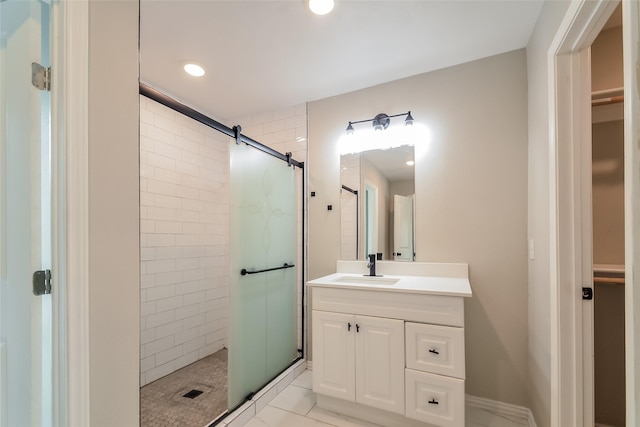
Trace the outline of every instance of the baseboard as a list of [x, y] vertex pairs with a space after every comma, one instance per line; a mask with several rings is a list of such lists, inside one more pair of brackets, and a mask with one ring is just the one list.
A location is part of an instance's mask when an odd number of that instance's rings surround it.
[[[480, 409], [494, 413], [501, 416], [505, 416], [509, 418], [516, 419], [520, 422], [525, 424], [529, 427], [537, 427], [534, 417], [530, 409], [526, 407], [474, 396], [466, 395], [465, 401], [466, 406]], [[306, 361], [306, 370], [312, 370], [312, 361]], [[610, 427], [603, 425], [596, 425], [596, 427]]]
[[503, 416], [518, 420], [519, 422], [526, 423], [530, 427], [537, 427], [532, 413], [529, 408], [484, 398], [468, 395], [466, 395], [466, 405], [469, 407], [480, 409]]

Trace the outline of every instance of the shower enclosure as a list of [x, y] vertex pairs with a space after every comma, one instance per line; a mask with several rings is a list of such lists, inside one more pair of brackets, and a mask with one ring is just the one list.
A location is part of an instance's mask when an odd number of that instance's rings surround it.
[[297, 358], [296, 297], [296, 281], [298, 277], [296, 265], [296, 229], [297, 223], [295, 181], [295, 171], [290, 165], [253, 147], [240, 143], [231, 147], [231, 162], [230, 211], [234, 213], [230, 218], [230, 312], [228, 401], [230, 409], [238, 405], [285, 369]]
[[[282, 154], [242, 134], [240, 126], [229, 128], [141, 84], [141, 261], [141, 418], [143, 427], [154, 425], [169, 417], [187, 424], [207, 423], [232, 411], [302, 357], [303, 339], [303, 213], [304, 164], [293, 159], [292, 153]], [[159, 411], [175, 411], [165, 415]]]

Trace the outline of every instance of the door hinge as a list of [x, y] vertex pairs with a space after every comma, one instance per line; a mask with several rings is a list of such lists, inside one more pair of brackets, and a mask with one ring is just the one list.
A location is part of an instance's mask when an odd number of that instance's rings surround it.
[[51, 293], [51, 271], [47, 269], [33, 272], [33, 295], [39, 296]]
[[51, 91], [51, 67], [45, 67], [33, 61], [32, 66], [32, 85], [36, 88], [40, 90]]
[[590, 287], [583, 287], [582, 290], [582, 299], [585, 300], [592, 300], [593, 298], [593, 289]]

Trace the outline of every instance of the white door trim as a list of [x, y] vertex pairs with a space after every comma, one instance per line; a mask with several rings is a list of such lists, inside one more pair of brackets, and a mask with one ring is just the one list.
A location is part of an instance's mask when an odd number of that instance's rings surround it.
[[593, 381], [590, 359], [584, 364], [583, 356], [590, 357], [584, 350], [583, 332], [585, 327], [581, 289], [584, 283], [591, 283], [584, 271], [591, 271], [590, 250], [586, 255], [581, 249], [591, 241], [583, 241], [583, 233], [590, 224], [590, 217], [583, 216], [585, 202], [584, 181], [590, 170], [590, 162], [584, 148], [585, 141], [590, 144], [591, 117], [590, 112], [590, 91], [588, 49], [618, 3], [602, 0], [593, 1], [581, 0], [572, 2], [548, 51], [550, 147], [549, 153], [550, 175], [550, 260], [551, 314], [551, 426], [593, 426], [593, 391], [591, 386], [585, 386], [584, 381]]
[[55, 150], [52, 158], [53, 168], [54, 231], [55, 235], [54, 262], [57, 280], [58, 298], [56, 306], [59, 316], [53, 321], [57, 347], [55, 351], [54, 370], [56, 397], [54, 403], [54, 418], [57, 426], [90, 426], [89, 323], [88, 240], [88, 69], [89, 3], [85, 0], [62, 0], [53, 3], [52, 18], [53, 45], [52, 64], [52, 144]]
[[622, 6], [623, 18], [624, 104], [624, 159], [625, 181], [625, 329], [626, 389], [626, 426], [636, 426], [640, 421], [640, 372], [637, 364], [640, 356], [640, 275], [635, 274], [640, 268], [640, 172], [638, 166], [640, 162], [640, 148], [638, 144], [640, 137], [640, 87], [637, 63], [640, 59], [638, 51], [640, 40], [640, 6], [637, 1], [625, 1]]

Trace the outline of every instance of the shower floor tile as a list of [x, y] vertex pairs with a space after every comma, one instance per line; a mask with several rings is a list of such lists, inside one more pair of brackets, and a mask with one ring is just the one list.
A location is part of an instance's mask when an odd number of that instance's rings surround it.
[[[198, 427], [207, 425], [221, 414], [227, 410], [227, 349], [223, 349], [196, 362], [155, 381], [141, 388], [140, 395], [141, 417], [141, 427], [193, 426]], [[194, 398], [182, 397], [194, 389], [203, 392]]]

